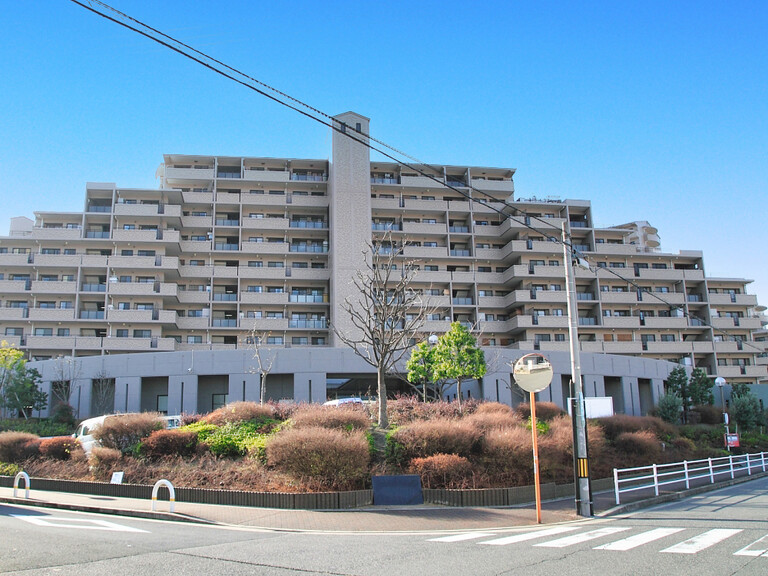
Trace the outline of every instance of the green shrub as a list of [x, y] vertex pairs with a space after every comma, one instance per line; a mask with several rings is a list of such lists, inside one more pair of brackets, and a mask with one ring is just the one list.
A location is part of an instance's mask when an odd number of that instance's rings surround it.
[[402, 452], [397, 458], [402, 463], [416, 457], [425, 457], [437, 454], [455, 454], [466, 457], [479, 451], [482, 437], [480, 430], [467, 420], [458, 420], [438, 419], [429, 421], [415, 421], [394, 431], [391, 436], [391, 440], [399, 445]]
[[177, 430], [184, 431], [191, 431], [196, 433], [198, 437], [198, 443], [205, 443], [209, 436], [219, 429], [219, 426], [207, 423], [201, 420], [181, 427]]
[[307, 404], [301, 406], [293, 413], [291, 420], [295, 428], [319, 427], [346, 430], [367, 430], [370, 425], [370, 418], [365, 406], [349, 404], [337, 406], [327, 406]]
[[13, 463], [19, 463], [31, 457], [39, 454], [40, 438], [33, 434], [23, 432], [9, 431], [0, 433], [0, 462]]
[[667, 393], [660, 398], [656, 410], [656, 415], [664, 421], [671, 424], [676, 424], [679, 422], [682, 410], [682, 400], [677, 394]]
[[700, 418], [699, 420], [701, 424], [712, 425], [718, 425], [723, 424], [723, 412], [722, 407], [720, 407], [709, 405], [700, 405], [692, 408], [692, 412], [698, 413]]
[[411, 461], [408, 472], [419, 475], [423, 486], [427, 488], [434, 488], [457, 489], [466, 488], [473, 474], [473, 468], [468, 459], [454, 454], [435, 454], [435, 455], [423, 458], [415, 458]]
[[195, 452], [198, 440], [198, 436], [197, 432], [189, 430], [167, 430], [163, 429], [154, 431], [144, 440], [140, 444], [139, 455], [152, 459], [157, 459], [166, 456], [172, 456], [191, 457]]
[[764, 425], [764, 416], [757, 399], [752, 393], [740, 396], [734, 396], [731, 398], [730, 411], [734, 419], [740, 428], [746, 431], [752, 430]]
[[206, 437], [205, 442], [208, 446], [210, 452], [219, 457], [239, 457], [248, 453], [250, 448], [260, 442], [260, 437], [264, 435], [260, 433], [261, 427], [255, 422], [244, 422], [236, 423], [230, 422], [218, 428], [212, 433]]
[[148, 437], [153, 431], [163, 429], [165, 425], [158, 413], [146, 413], [124, 414], [107, 417], [102, 424], [93, 430], [93, 437], [100, 442], [103, 447], [116, 449], [125, 454], [133, 453], [141, 440]]
[[234, 402], [203, 416], [202, 420], [207, 423], [222, 426], [229, 423], [235, 423], [252, 421], [269, 420], [274, 419], [275, 411], [273, 406], [268, 404], [260, 404], [253, 402]]
[[26, 432], [43, 437], [71, 435], [76, 427], [65, 424], [56, 423], [49, 419], [5, 419], [0, 421], [0, 431], [17, 431]]
[[59, 460], [66, 460], [70, 459], [72, 453], [77, 450], [83, 450], [77, 440], [70, 436], [60, 436], [51, 438], [43, 439], [40, 443], [39, 449], [40, 453], [43, 457]]
[[[537, 420], [548, 421], [566, 413], [558, 406], [551, 402], [536, 402], [536, 410]], [[524, 421], [529, 419], [531, 415], [530, 404], [528, 403], [520, 403], [515, 408], [515, 412], [519, 415], [520, 419]]]
[[326, 428], [296, 428], [285, 430], [271, 438], [266, 446], [267, 464], [316, 489], [328, 489], [345, 490], [361, 488], [368, 476], [369, 453], [365, 436], [361, 433], [347, 433], [339, 430]]
[[67, 427], [74, 428], [76, 420], [74, 416], [74, 409], [71, 405], [64, 403], [59, 403], [54, 408], [51, 414], [51, 420], [55, 423], [67, 426]]
[[14, 463], [10, 463], [0, 462], [0, 476], [14, 476], [23, 470], [20, 465]]

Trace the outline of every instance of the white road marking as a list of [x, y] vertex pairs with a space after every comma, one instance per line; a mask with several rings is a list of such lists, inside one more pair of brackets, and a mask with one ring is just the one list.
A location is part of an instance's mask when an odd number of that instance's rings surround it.
[[533, 545], [539, 547], [561, 548], [585, 542], [605, 536], [631, 529], [628, 527], [606, 527], [603, 528], [550, 541]]
[[550, 536], [567, 532], [573, 531], [578, 529], [578, 527], [568, 526], [561, 526], [557, 527], [519, 534], [479, 543], [479, 544], [490, 545], [504, 545], [531, 540], [542, 537]]
[[742, 531], [741, 529], [712, 529], [697, 536], [661, 551], [663, 553], [693, 554], [712, 546]]
[[605, 550], [624, 551], [629, 550], [665, 537], [680, 532], [684, 528], [659, 528], [648, 531], [610, 543], [595, 547], [594, 549]]
[[97, 530], [141, 533], [148, 533], [148, 531], [118, 524], [104, 520], [73, 518], [46, 516], [12, 515], [11, 516], [37, 526], [60, 528], [71, 528], [79, 530]]
[[430, 539], [427, 541], [436, 542], [457, 542], [489, 537], [494, 536], [494, 533], [466, 533], [464, 534], [460, 534]]
[[[734, 553], [734, 555], [741, 556], [749, 556], [756, 557], [761, 556], [768, 557], [768, 548], [766, 548], [766, 544], [764, 541], [768, 540], [768, 534], [742, 549]], [[758, 545], [759, 543], [763, 548], [755, 549], [751, 549], [752, 546]]]

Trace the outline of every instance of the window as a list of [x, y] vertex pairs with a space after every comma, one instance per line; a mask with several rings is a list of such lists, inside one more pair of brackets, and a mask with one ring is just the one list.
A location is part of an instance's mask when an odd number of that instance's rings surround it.
[[437, 242], [433, 241], [425, 241], [423, 244], [424, 247], [438, 247]]
[[284, 315], [282, 311], [267, 311], [266, 316], [267, 318], [276, 319], [280, 319], [284, 318]]
[[157, 395], [157, 399], [156, 408], [157, 412], [167, 415], [168, 411], [168, 395], [167, 394], [163, 395]]
[[66, 255], [74, 255], [76, 254], [76, 250], [73, 248], [65, 248], [63, 253]]
[[49, 274], [45, 274], [40, 276], [40, 280], [44, 282], [53, 282], [58, 281], [58, 275], [53, 274], [53, 275]]
[[122, 250], [121, 251], [121, 256], [132, 256], [134, 255], [134, 251], [131, 249], [124, 249]]
[[283, 287], [275, 286], [270, 286], [266, 289], [268, 293], [284, 293], [284, 289]]
[[314, 345], [325, 345], [326, 343], [326, 338], [324, 337], [312, 337], [311, 340], [311, 344]]
[[6, 328], [5, 331], [5, 335], [16, 336], [23, 336], [23, 328]]
[[267, 339], [267, 344], [270, 345], [283, 345], [284, 341], [283, 337], [281, 336], [269, 336]]
[[248, 267], [254, 267], [259, 268], [263, 267], [263, 262], [261, 261], [249, 261], [248, 263]]
[[425, 265], [424, 268], [425, 271], [438, 271], [438, 266], [436, 265]]
[[123, 227], [124, 230], [135, 230], [136, 228], [135, 224], [124, 224]]
[[73, 274], [63, 274], [61, 278], [62, 281], [67, 282], [72, 282], [76, 279], [75, 278]]
[[255, 293], [259, 293], [263, 292], [263, 287], [261, 286], [255, 286], [251, 285], [253, 286], [248, 286], [246, 291], [249, 292]]
[[564, 342], [565, 340], [565, 334], [560, 333], [556, 333], [554, 336], [554, 341], [559, 342]]
[[268, 268], [283, 268], [284, 266], [284, 262], [270, 261], [268, 263]]
[[662, 334], [661, 337], [661, 341], [664, 342], [674, 342], [675, 340], [675, 335], [673, 334]]
[[154, 310], [154, 304], [152, 303], [137, 303], [136, 306], [136, 310]]
[[52, 328], [35, 328], [34, 333], [35, 336], [52, 336], [53, 332], [52, 333]]
[[136, 338], [150, 338], [151, 336], [151, 330], [143, 329], [135, 329], [133, 332], [133, 337]]
[[201, 344], [202, 342], [202, 336], [200, 335], [188, 335], [187, 338], [187, 343], [194, 344]]
[[225, 406], [228, 402], [228, 394], [212, 394], [212, 411], [214, 411]]
[[292, 337], [292, 339], [291, 343], [294, 345], [308, 345], [309, 342], [308, 337]]
[[57, 307], [56, 306], [55, 302], [51, 301], [43, 301], [39, 302], [38, 307], [42, 309], [54, 309]]
[[155, 256], [157, 251], [153, 250], [138, 250], [138, 256]]
[[128, 329], [117, 329], [116, 332], [116, 337], [121, 338], [126, 338], [130, 335]]
[[283, 195], [286, 193], [282, 190], [270, 190], [269, 193], [269, 195]]
[[308, 263], [306, 262], [293, 262], [292, 264], [292, 268], [308, 268]]
[[119, 282], [122, 283], [128, 283], [132, 282], [132, 277], [128, 275], [124, 275], [119, 277]]
[[58, 248], [42, 248], [41, 250], [41, 254], [60, 254], [60, 249]]
[[59, 304], [60, 309], [71, 309], [74, 307], [72, 301], [61, 301]]
[[652, 269], [667, 269], [667, 264], [665, 263], [652, 263]]
[[609, 267], [612, 268], [625, 268], [626, 266], [624, 262], [610, 262]]
[[490, 266], [479, 266], [478, 268], [478, 272], [485, 272], [489, 273], [493, 271], [492, 270]]

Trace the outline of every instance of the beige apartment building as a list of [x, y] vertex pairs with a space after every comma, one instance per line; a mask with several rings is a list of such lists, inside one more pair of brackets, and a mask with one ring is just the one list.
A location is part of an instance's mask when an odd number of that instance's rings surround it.
[[[365, 145], [369, 119], [350, 112], [335, 118], [343, 132], [334, 132], [331, 160], [166, 155], [158, 170], [159, 189], [121, 188], [112, 183], [87, 183], [83, 209], [71, 212], [35, 212], [35, 219], [12, 218], [9, 236], [0, 238], [0, 334], [44, 367], [58, 358], [168, 353], [194, 359], [194, 353], [205, 351], [213, 366], [215, 352], [251, 351], [251, 330], [269, 332], [267, 345], [290, 352], [292, 364], [320, 353], [331, 362], [343, 346], [328, 327], [330, 318], [343, 328], [349, 323], [339, 306], [353, 289], [349, 279], [361, 265], [366, 242], [406, 243], [405, 257], [418, 263], [415, 287], [438, 308], [424, 327], [425, 333], [444, 333], [455, 320], [476, 329], [483, 345], [512, 357], [534, 350], [558, 355], [569, 350], [563, 248], [559, 240], [562, 223], [590, 268], [575, 267], [581, 352], [589, 355], [682, 363], [734, 382], [760, 383], [768, 377], [754, 334], [761, 328], [756, 297], [747, 293], [748, 279], [706, 277], [701, 251], [661, 252], [657, 230], [642, 221], [606, 228], [595, 228], [589, 200], [523, 199], [515, 196], [512, 168], [433, 166], [424, 175], [395, 163], [372, 161]], [[304, 392], [303, 399], [324, 400], [325, 379], [322, 385]], [[299, 397], [296, 380], [277, 397]], [[254, 385], [250, 376], [242, 381], [242, 398], [249, 396]], [[235, 396], [229, 379], [217, 395]], [[207, 403], [186, 406], [182, 387], [181, 409], [207, 407]], [[615, 378], [632, 377], [632, 363]], [[139, 399], [140, 408], [152, 408], [150, 400]], [[143, 397], [125, 389], [125, 409], [130, 396]], [[653, 399], [663, 390], [655, 385]]]

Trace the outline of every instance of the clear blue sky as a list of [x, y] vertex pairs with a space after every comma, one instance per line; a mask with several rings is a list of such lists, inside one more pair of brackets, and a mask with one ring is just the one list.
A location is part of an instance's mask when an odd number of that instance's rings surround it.
[[[751, 292], [768, 305], [768, 218], [768, 2], [401, 2], [247, 2], [112, 0], [113, 6], [331, 114], [353, 110], [372, 118], [372, 135], [426, 161], [437, 163], [515, 167], [517, 195], [590, 199], [599, 227], [646, 219], [660, 230], [663, 251], [704, 250], [707, 275], [754, 278]], [[165, 153], [327, 158], [331, 141], [328, 130], [65, 0], [41, 0], [37, 2], [3, 2], [0, 43], [0, 191], [2, 199], [0, 234], [7, 234], [9, 217], [41, 210], [82, 210], [86, 181], [109, 181], [124, 187], [157, 187], [153, 174]]]

